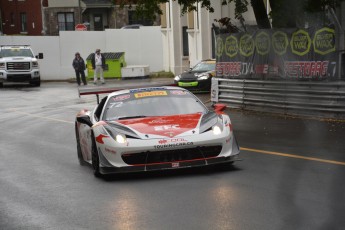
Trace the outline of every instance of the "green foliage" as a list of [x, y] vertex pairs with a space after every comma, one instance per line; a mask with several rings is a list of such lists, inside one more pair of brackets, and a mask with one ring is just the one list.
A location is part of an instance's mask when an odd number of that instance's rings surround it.
[[[269, 0], [272, 10], [270, 14], [274, 27], [293, 27], [296, 23], [296, 18], [304, 12], [315, 12], [324, 11], [328, 8], [334, 8], [338, 6], [342, 0]], [[115, 4], [123, 6], [127, 5], [131, 6], [136, 5], [137, 14], [146, 18], [154, 19], [158, 15], [162, 14], [159, 4], [169, 2], [169, 0], [112, 0]], [[200, 3], [202, 7], [206, 9], [210, 12], [214, 12], [214, 8], [212, 7], [211, 0], [172, 0], [177, 1], [181, 8], [181, 13], [182, 15], [189, 11], [196, 11], [197, 9], [196, 4]], [[243, 25], [244, 21], [243, 14], [248, 10], [249, 0], [220, 0], [223, 5], [234, 3], [235, 5], [235, 19], [239, 20]], [[255, 1], [251, 0], [251, 4]]]

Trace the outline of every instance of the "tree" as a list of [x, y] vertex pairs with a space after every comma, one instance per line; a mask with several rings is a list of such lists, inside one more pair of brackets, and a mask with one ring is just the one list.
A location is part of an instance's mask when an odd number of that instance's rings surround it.
[[[298, 19], [302, 16], [304, 12], [317, 12], [324, 11], [328, 8], [334, 8], [338, 6], [340, 2], [345, 0], [269, 0], [270, 5], [272, 10], [268, 16], [267, 14], [266, 7], [263, 0], [250, 0], [250, 3], [253, 8], [257, 23], [259, 28], [271, 28], [271, 24], [269, 18], [270, 17], [272, 21], [272, 26], [276, 28], [289, 27], [296, 27], [296, 19]], [[114, 3], [122, 6], [127, 5], [136, 5], [137, 13], [149, 18], [153, 18], [162, 13], [159, 4], [169, 2], [169, 0], [113, 0]], [[201, 7], [205, 8], [210, 12], [214, 12], [214, 8], [212, 7], [211, 0], [172, 0], [178, 2], [181, 6], [181, 15], [189, 11], [197, 10], [196, 4], [200, 2]], [[239, 20], [242, 23], [244, 23], [243, 13], [247, 12], [249, 3], [248, 0], [220, 0], [223, 5], [234, 3], [235, 5], [235, 19]], [[223, 21], [232, 21], [227, 19]]]

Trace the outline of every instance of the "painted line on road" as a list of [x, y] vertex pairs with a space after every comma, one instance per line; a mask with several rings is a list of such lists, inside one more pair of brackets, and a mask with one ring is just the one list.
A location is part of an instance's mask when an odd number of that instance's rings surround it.
[[332, 164], [341, 165], [345, 166], [345, 162], [329, 160], [318, 158], [301, 156], [299, 155], [282, 153], [269, 151], [254, 149], [250, 148], [240, 147], [241, 151], [242, 150], [259, 153], [274, 155], [286, 157], [293, 158], [302, 159], [311, 161], [315, 161], [319, 162]]
[[42, 119], [50, 120], [60, 122], [73, 124], [75, 122], [72, 122], [64, 120], [53, 118], [37, 115], [21, 111], [17, 110], [19, 109], [12, 108], [7, 110], [20, 114], [22, 114], [32, 117], [34, 117]]

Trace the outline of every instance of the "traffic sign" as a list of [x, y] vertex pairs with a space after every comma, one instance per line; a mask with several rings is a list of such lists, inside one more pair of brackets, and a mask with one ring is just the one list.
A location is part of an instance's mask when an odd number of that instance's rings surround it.
[[87, 26], [83, 24], [78, 24], [75, 26], [75, 30], [78, 31], [86, 31], [87, 30]]

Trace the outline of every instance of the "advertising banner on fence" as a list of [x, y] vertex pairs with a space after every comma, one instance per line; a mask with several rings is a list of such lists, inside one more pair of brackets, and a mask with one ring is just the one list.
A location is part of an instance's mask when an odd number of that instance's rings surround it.
[[255, 79], [264, 79], [275, 80], [273, 79], [320, 80], [327, 79], [331, 80], [337, 78], [337, 65], [338, 59], [336, 49], [335, 29], [327, 27], [315, 29], [290, 29], [268, 30], [258, 30], [252, 33], [221, 34], [217, 36], [216, 45], [217, 67], [216, 65], [217, 77], [226, 78]]

